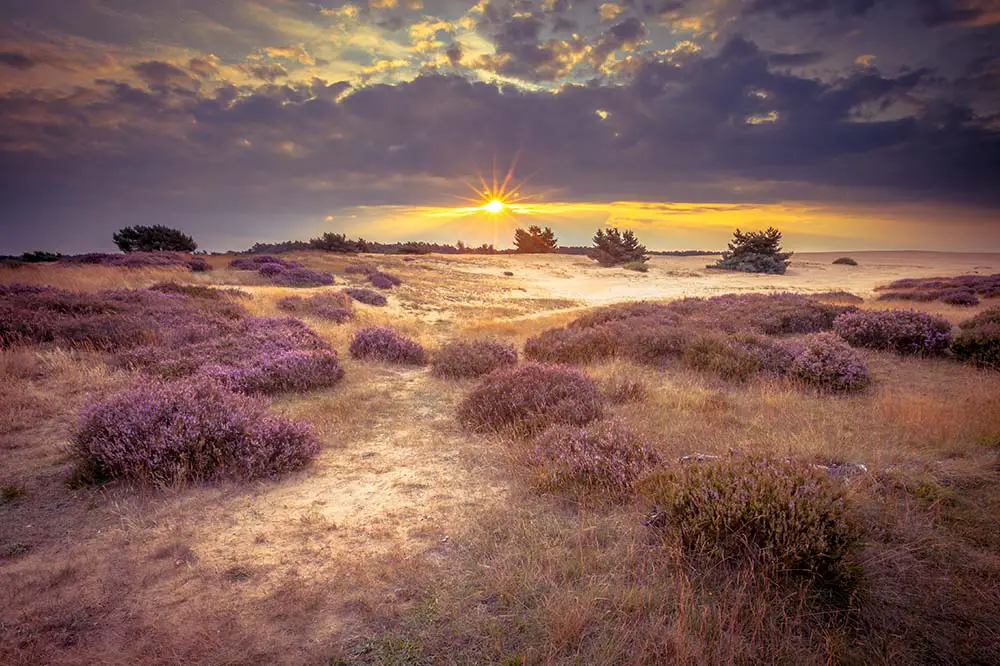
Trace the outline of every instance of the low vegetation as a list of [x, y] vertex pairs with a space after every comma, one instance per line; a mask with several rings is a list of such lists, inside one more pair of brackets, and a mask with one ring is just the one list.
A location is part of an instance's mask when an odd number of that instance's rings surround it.
[[449, 378], [476, 378], [502, 367], [516, 364], [518, 360], [518, 353], [514, 345], [495, 340], [454, 340], [445, 344], [434, 354], [431, 365], [433, 375]]
[[85, 409], [70, 448], [79, 461], [78, 479], [93, 481], [119, 479], [156, 486], [205, 481], [225, 477], [245, 480], [270, 477], [303, 466], [318, 454], [320, 445], [307, 424], [268, 414], [268, 403], [262, 399], [238, 395], [209, 382], [142, 383]]
[[643, 264], [648, 261], [648, 252], [645, 246], [639, 242], [633, 231], [629, 230], [622, 232], [617, 228], [611, 227], [605, 229], [598, 229], [593, 238], [593, 248], [588, 252], [588, 256], [604, 267]]
[[877, 288], [879, 300], [903, 300], [923, 302], [940, 301], [948, 304], [960, 306], [974, 306], [979, 304], [981, 299], [1000, 298], [1000, 273], [990, 275], [964, 275], [948, 278], [939, 277], [925, 278], [907, 278], [894, 281], [888, 285]]
[[854, 259], [850, 257], [845, 256], [835, 259], [832, 263], [835, 265], [840, 265], [857, 266], [858, 262]]
[[350, 343], [350, 352], [353, 357], [366, 360], [373, 360], [412, 365], [423, 365], [428, 361], [423, 347], [419, 343], [387, 326], [376, 326], [359, 329], [355, 334]]
[[342, 291], [355, 301], [365, 304], [379, 307], [387, 305], [388, 301], [384, 295], [370, 289], [362, 288], [353, 288], [349, 287]]
[[862, 311], [845, 313], [839, 316], [834, 323], [834, 328], [837, 334], [853, 346], [882, 350], [889, 350], [902, 354], [939, 355], [947, 350], [951, 341], [951, 324], [943, 318], [912, 310], [893, 310], [891, 311]]
[[300, 316], [311, 316], [338, 324], [342, 324], [355, 319], [355, 314], [351, 306], [352, 299], [345, 292], [321, 292], [308, 297], [290, 296], [279, 299], [276, 304], [279, 309]]
[[515, 230], [514, 238], [513, 242], [517, 252], [522, 253], [550, 253], [555, 252], [558, 248], [558, 242], [553, 231], [548, 227], [542, 228], [535, 225], [530, 225], [527, 229], [519, 228]]
[[985, 310], [974, 317], [959, 324], [959, 330], [952, 343], [952, 351], [958, 359], [976, 366], [1000, 370], [1000, 307]]
[[789, 368], [790, 375], [820, 390], [838, 393], [845, 393], [861, 391], [869, 387], [872, 382], [871, 372], [867, 364], [861, 356], [834, 334], [830, 333], [819, 333], [808, 337], [803, 342], [802, 351], [795, 356]]
[[113, 240], [122, 252], [128, 253], [137, 251], [144, 252], [172, 251], [177, 252], [194, 252], [198, 247], [192, 237], [178, 230], [161, 225], [144, 226], [137, 225], [130, 227], [126, 227], [113, 234]]

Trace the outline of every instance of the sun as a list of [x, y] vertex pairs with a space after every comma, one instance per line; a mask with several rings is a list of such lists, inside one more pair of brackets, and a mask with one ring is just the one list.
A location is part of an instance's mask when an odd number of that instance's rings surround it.
[[494, 214], [498, 214], [504, 211], [506, 207], [504, 202], [497, 198], [489, 199], [484, 205], [480, 206], [482, 210]]

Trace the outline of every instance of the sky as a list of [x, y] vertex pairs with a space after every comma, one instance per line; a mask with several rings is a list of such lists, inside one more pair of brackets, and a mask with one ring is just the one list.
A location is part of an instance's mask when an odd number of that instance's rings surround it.
[[[418, 240], [511, 246], [513, 228], [533, 224], [553, 227], [563, 244], [587, 244], [598, 225], [632, 228], [651, 249], [721, 249], [733, 230], [779, 226], [793, 250], [908, 249], [1000, 251], [1000, 0], [484, 0], [475, 4], [456, 0], [3, 0], [0, 14], [0, 252], [110, 250], [115, 229], [134, 224], [163, 224], [190, 232], [205, 250], [243, 249], [259, 241], [306, 239], [329, 230], [379, 241]], [[504, 184], [508, 206], [497, 215], [480, 209], [483, 185]]]

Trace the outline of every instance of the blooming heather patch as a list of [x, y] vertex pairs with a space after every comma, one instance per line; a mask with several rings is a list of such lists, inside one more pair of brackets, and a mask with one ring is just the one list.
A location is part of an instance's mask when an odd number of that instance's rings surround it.
[[213, 383], [203, 381], [141, 384], [86, 409], [71, 442], [71, 449], [80, 462], [82, 477], [93, 481], [120, 479], [161, 487], [176, 482], [198, 482], [222, 477], [244, 479], [268, 477], [301, 467], [318, 455], [320, 445], [307, 424], [268, 414], [267, 400], [233, 393]]
[[234, 326], [224, 335], [209, 336], [171, 345], [148, 345], [119, 354], [118, 363], [164, 378], [180, 378], [195, 375], [212, 379], [235, 391], [272, 394], [289, 391], [302, 391], [333, 386], [344, 376], [335, 351], [324, 340], [301, 321], [290, 317], [248, 317]]
[[958, 359], [975, 366], [1000, 370], [1000, 308], [991, 308], [980, 313], [959, 325], [960, 330], [952, 344], [952, 351]]
[[974, 306], [979, 304], [980, 300], [972, 289], [965, 287], [950, 289], [944, 290], [940, 293], [939, 300], [947, 304], [961, 306]]
[[576, 490], [588, 493], [598, 493], [620, 498], [631, 492], [633, 484], [642, 473], [661, 462], [660, 456], [647, 441], [616, 419], [591, 423], [587, 426], [553, 425], [536, 438], [530, 460], [539, 473], [539, 485], [548, 490]]
[[640, 483], [640, 492], [655, 508], [648, 524], [677, 538], [690, 553], [725, 559], [752, 558], [756, 565], [777, 573], [812, 576], [829, 583], [851, 585], [855, 580], [855, 550], [859, 543], [860, 532], [851, 516], [842, 491], [824, 475], [805, 465], [784, 461], [735, 458], [718, 461], [700, 462], [651, 474]]
[[377, 360], [405, 364], [422, 365], [426, 363], [426, 357], [423, 347], [417, 342], [386, 326], [360, 328], [355, 334], [349, 346], [350, 353], [356, 358], [367, 360]]
[[309, 287], [327, 286], [334, 283], [334, 279], [332, 275], [328, 273], [315, 271], [304, 267], [299, 267], [295, 268], [287, 269], [271, 276], [271, 281], [277, 285], [287, 287], [298, 287], [302, 288]]
[[197, 298], [216, 300], [223, 300], [227, 298], [249, 299], [253, 296], [245, 291], [235, 288], [217, 288], [200, 285], [186, 284], [181, 284], [174, 282], [160, 282], [150, 287], [150, 290], [171, 294], [175, 294]]
[[388, 302], [385, 296], [373, 290], [364, 288], [346, 288], [342, 291], [350, 296], [354, 300], [368, 305], [379, 306], [385, 306]]
[[862, 358], [850, 347], [833, 333], [818, 333], [803, 340], [803, 349], [794, 359], [789, 369], [791, 375], [821, 390], [832, 392], [854, 392], [866, 389], [872, 382], [870, 370]]
[[354, 313], [351, 307], [351, 298], [345, 293], [339, 291], [331, 292], [325, 291], [306, 298], [298, 296], [291, 296], [280, 299], [277, 303], [279, 309], [296, 314], [312, 316], [337, 323], [344, 323], [354, 318]]
[[376, 271], [368, 273], [368, 281], [374, 286], [379, 289], [389, 289], [402, 284], [402, 280], [394, 275], [382, 272]]
[[951, 341], [951, 324], [945, 319], [913, 310], [892, 310], [888, 311], [859, 311], [842, 315], [835, 321], [835, 332], [853, 346], [892, 351], [902, 354], [937, 355], [943, 353], [948, 347]]
[[286, 267], [277, 263], [264, 263], [259, 265], [258, 272], [263, 276], [271, 278], [285, 271]]
[[944, 302], [962, 306], [978, 304], [978, 298], [1000, 298], [1000, 273], [992, 275], [962, 275], [954, 277], [912, 278], [897, 280], [884, 287], [876, 288], [880, 291], [879, 300], [906, 300], [927, 301], [940, 300]]
[[375, 266], [368, 264], [351, 264], [345, 267], [345, 274], [368, 275], [378, 272], [377, 268]]
[[133, 252], [120, 254], [106, 253], [92, 253], [81, 255], [62, 257], [57, 261], [62, 264], [84, 264], [128, 268], [188, 267], [192, 272], [203, 272], [213, 270], [204, 258], [184, 253], [163, 251], [165, 252]]
[[53, 288], [22, 285], [11, 285], [0, 289], [0, 344], [8, 345], [17, 342], [52, 343], [103, 350], [126, 349], [143, 344], [172, 345], [179, 342], [225, 334], [246, 311], [239, 305], [230, 301], [196, 298], [150, 290], [117, 290], [92, 293], [71, 292]]
[[517, 350], [513, 345], [493, 340], [456, 340], [445, 344], [434, 355], [432, 361], [432, 373], [437, 376], [452, 378], [473, 378], [487, 374], [500, 367], [517, 364], [518, 358]]
[[253, 256], [234, 258], [229, 264], [231, 268], [241, 270], [258, 271], [264, 265], [276, 265], [288, 269], [302, 267], [298, 262], [289, 261], [272, 255], [253, 255]]
[[600, 417], [602, 412], [600, 395], [596, 385], [590, 377], [573, 369], [561, 366], [531, 362], [508, 368], [501, 368], [485, 376], [460, 404], [458, 415], [464, 426], [476, 431], [512, 431], [523, 434], [535, 433], [557, 424], [584, 425]]

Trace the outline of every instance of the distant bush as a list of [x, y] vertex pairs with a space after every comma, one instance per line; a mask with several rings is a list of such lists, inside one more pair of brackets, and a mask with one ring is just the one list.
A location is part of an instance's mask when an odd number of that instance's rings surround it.
[[831, 291], [808, 294], [807, 297], [813, 300], [824, 302], [830, 302], [845, 303], [860, 304], [864, 302], [864, 298], [842, 290], [837, 291]]
[[583, 425], [602, 416], [601, 397], [593, 380], [578, 371], [556, 365], [527, 363], [509, 368], [501, 368], [482, 378], [477, 386], [468, 394], [459, 407], [459, 420], [467, 427], [476, 431], [501, 431], [510, 430], [522, 434], [536, 433], [556, 424]]
[[1000, 370], [1000, 308], [992, 308], [979, 313], [974, 317], [960, 324], [960, 329], [952, 344], [952, 351], [959, 360], [980, 367], [996, 369]]
[[192, 252], [198, 248], [192, 237], [178, 230], [161, 225], [145, 226], [137, 225], [132, 227], [126, 227], [113, 234], [113, 240], [120, 250], [127, 253], [136, 251], [149, 252], [163, 251]]
[[522, 228], [516, 228], [513, 243], [518, 253], [551, 253], [556, 251], [558, 247], [558, 242], [553, 231], [548, 226], [543, 230], [540, 226], [532, 225], [526, 230]]
[[738, 228], [734, 233], [734, 238], [729, 244], [727, 250], [715, 264], [707, 266], [711, 268], [756, 273], [784, 274], [790, 262], [791, 253], [782, 252], [781, 243], [782, 234], [776, 228], [770, 227], [763, 231], [742, 233]]
[[350, 274], [362, 274], [367, 275], [378, 272], [377, 267], [367, 264], [350, 264], [345, 269], [345, 273]]
[[235, 288], [215, 288], [201, 285], [181, 284], [174, 282], [161, 282], [150, 286], [150, 290], [173, 294], [183, 295], [188, 297], [215, 300], [222, 300], [229, 298], [247, 299], [252, 297], [248, 292]]
[[603, 266], [614, 266], [648, 262], [647, 250], [645, 246], [640, 244], [633, 231], [629, 230], [621, 232], [616, 228], [610, 227], [604, 230], [598, 229], [593, 238], [594, 247], [588, 252], [588, 256]]
[[802, 341], [803, 349], [792, 362], [789, 371], [791, 375], [821, 390], [832, 392], [854, 392], [863, 390], [871, 384], [872, 380], [870, 371], [864, 360], [850, 347], [833, 333], [817, 333]]
[[618, 420], [596, 421], [583, 427], [568, 425], [553, 425], [536, 438], [530, 460], [538, 471], [540, 485], [547, 490], [576, 490], [587, 494], [596, 493], [622, 498], [630, 493], [634, 483], [642, 473], [661, 462], [661, 458], [651, 444]]
[[790, 462], [736, 458], [715, 462], [701, 462], [652, 474], [641, 482], [640, 493], [656, 507], [648, 524], [677, 538], [685, 549], [700, 556], [739, 561], [748, 558], [758, 567], [786, 575], [808, 575], [826, 583], [850, 586], [856, 581], [855, 555], [861, 533], [851, 515], [842, 492], [820, 473], [806, 466]]
[[355, 334], [349, 346], [350, 352], [355, 358], [367, 360], [377, 360], [403, 364], [422, 365], [426, 363], [426, 355], [422, 345], [387, 326], [360, 328]]
[[229, 266], [234, 269], [242, 270], [258, 271], [263, 265], [275, 265], [287, 269], [302, 267], [299, 263], [283, 259], [279, 257], [271, 255], [255, 255], [247, 257], [241, 257], [231, 260]]
[[842, 265], [857, 266], [858, 262], [854, 259], [850, 257], [844, 257], [836, 258], [832, 263], [836, 265]]
[[385, 306], [388, 302], [385, 296], [373, 290], [364, 288], [346, 288], [342, 291], [353, 299], [364, 304], [376, 306]]
[[524, 351], [526, 358], [537, 361], [551, 363], [586, 363], [614, 356], [620, 347], [621, 341], [609, 327], [583, 329], [551, 329], [531, 337], [525, 342]]
[[307, 424], [268, 414], [266, 400], [235, 394], [209, 382], [173, 382], [141, 384], [86, 409], [71, 442], [71, 449], [81, 464], [80, 477], [92, 481], [121, 479], [162, 487], [177, 482], [198, 482], [223, 477], [245, 479], [268, 477], [301, 467], [318, 455], [320, 445]]
[[402, 284], [402, 280], [394, 275], [377, 271], [368, 273], [368, 279], [371, 284], [377, 288], [382, 289], [389, 289]]
[[630, 262], [623, 265], [622, 268], [633, 271], [638, 272], [646, 273], [649, 269], [647, 264], [642, 262]]
[[175, 252], [145, 252], [136, 251], [123, 254], [99, 253], [90, 253], [82, 255], [64, 256], [59, 259], [59, 263], [96, 265], [135, 269], [174, 267], [184, 266], [195, 272], [203, 272], [213, 269], [203, 258]]
[[452, 378], [473, 378], [487, 374], [500, 367], [517, 364], [518, 358], [517, 350], [513, 345], [493, 340], [456, 340], [445, 344], [434, 355], [432, 361], [432, 373], [437, 376]]
[[334, 283], [334, 277], [328, 273], [315, 271], [304, 267], [298, 267], [281, 271], [271, 277], [272, 282], [278, 286], [303, 288], [310, 287], [326, 286]]
[[58, 261], [64, 257], [61, 253], [55, 253], [44, 251], [35, 251], [31, 252], [26, 252], [21, 255], [19, 259], [21, 262], [28, 263], [45, 263]]
[[837, 334], [853, 346], [892, 351], [902, 354], [936, 355], [945, 352], [951, 341], [951, 324], [945, 319], [913, 310], [892, 310], [890, 311], [861, 311], [843, 314], [836, 319], [834, 327]]
[[327, 232], [316, 238], [311, 239], [309, 242], [311, 248], [330, 252], [349, 253], [367, 252], [367, 244], [362, 238], [355, 241], [348, 239], [346, 235]]
[[282, 264], [274, 263], [264, 263], [259, 265], [258, 271], [262, 276], [269, 277], [273, 277], [285, 271], [286, 269]]
[[939, 300], [947, 304], [962, 306], [975, 306], [979, 304], [980, 300], [972, 289], [965, 287], [943, 290], [939, 296]]

